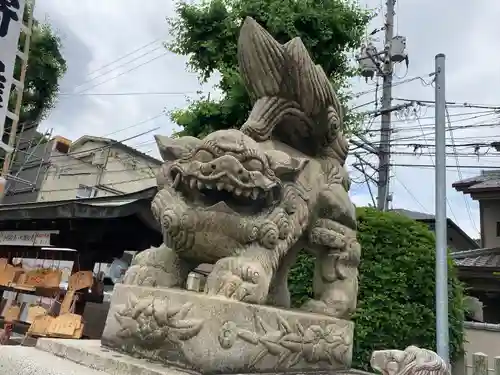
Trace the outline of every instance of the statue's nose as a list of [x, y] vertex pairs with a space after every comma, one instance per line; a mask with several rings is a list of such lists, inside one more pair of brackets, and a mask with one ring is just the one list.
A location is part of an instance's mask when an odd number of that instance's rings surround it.
[[237, 159], [230, 155], [225, 155], [211, 162], [211, 168], [213, 172], [217, 174], [221, 172], [231, 173], [235, 175], [242, 174], [244, 172], [243, 168], [241, 164]]

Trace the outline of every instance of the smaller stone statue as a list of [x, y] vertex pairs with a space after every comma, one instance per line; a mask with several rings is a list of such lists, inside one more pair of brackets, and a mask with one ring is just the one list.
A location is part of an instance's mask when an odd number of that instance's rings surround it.
[[380, 372], [384, 375], [450, 375], [449, 368], [444, 360], [431, 350], [423, 349], [413, 346], [409, 346], [404, 351], [400, 350], [381, 350], [373, 352], [370, 363], [373, 369]]

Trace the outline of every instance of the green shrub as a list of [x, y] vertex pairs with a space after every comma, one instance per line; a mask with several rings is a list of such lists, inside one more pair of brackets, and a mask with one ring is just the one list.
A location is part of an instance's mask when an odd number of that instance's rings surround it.
[[[384, 349], [403, 349], [411, 344], [434, 350], [436, 346], [435, 317], [435, 235], [424, 225], [401, 215], [394, 213], [381, 212], [370, 208], [358, 208], [358, 238], [362, 247], [362, 258], [360, 268], [360, 283], [357, 312], [353, 318], [356, 324], [354, 341], [353, 368], [369, 370], [369, 359], [373, 350]], [[463, 355], [463, 322], [464, 318], [463, 289], [457, 278], [453, 263], [449, 260], [449, 311], [450, 333], [450, 356], [452, 361]], [[301, 253], [297, 263], [290, 273], [289, 284], [293, 305], [298, 306], [312, 295], [313, 260], [307, 253]]]

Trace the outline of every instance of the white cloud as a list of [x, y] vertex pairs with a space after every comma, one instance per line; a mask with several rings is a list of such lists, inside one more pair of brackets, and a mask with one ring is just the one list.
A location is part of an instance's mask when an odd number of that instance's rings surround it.
[[[101, 72], [105, 72], [148, 51], [154, 51], [122, 67], [80, 86], [84, 82], [99, 74], [88, 75], [94, 70], [154, 40], [166, 40], [168, 33], [168, 25], [164, 18], [173, 14], [175, 2], [162, 0], [140, 1], [136, 0], [76, 1], [45, 0], [38, 2], [36, 14], [39, 19], [45, 16], [62, 36], [68, 71], [62, 82], [62, 92], [89, 90], [83, 93], [169, 92], [173, 95], [101, 96], [83, 95], [62, 95], [56, 107], [40, 128], [54, 128], [55, 132], [74, 139], [84, 134], [105, 135], [155, 116], [165, 109], [169, 110], [185, 106], [189, 97], [196, 97], [197, 90], [210, 91], [212, 83], [201, 88], [195, 75], [186, 70], [186, 58], [168, 53], [152, 62], [147, 61], [165, 52], [158, 42]], [[447, 54], [447, 99], [453, 101], [479, 103], [500, 104], [498, 61], [500, 54], [496, 48], [499, 31], [500, 2], [496, 1], [469, 2], [414, 0], [396, 3], [396, 31], [406, 37], [410, 63], [406, 78], [430, 74], [434, 69], [434, 57], [438, 52]], [[434, 211], [434, 183], [432, 170], [413, 167], [393, 167], [391, 189], [394, 197], [392, 206], [422, 211], [421, 204], [429, 213]], [[459, 179], [458, 173], [450, 168], [447, 176], [449, 201], [453, 209], [448, 215], [475, 238], [477, 233], [469, 217], [464, 197], [451, 188], [451, 183]], [[417, 137], [412, 139], [397, 141], [396, 152], [412, 152], [403, 143], [425, 143], [417, 122], [394, 121], [395, 129], [394, 138]], [[394, 87], [393, 97], [434, 100], [434, 89], [416, 81]], [[491, 141], [499, 138], [495, 128], [473, 128], [454, 132], [456, 143]], [[161, 133], [170, 134], [175, 127], [166, 116], [113, 135], [118, 140], [158, 126]], [[398, 164], [432, 164], [432, 159], [424, 154], [430, 149], [423, 149], [424, 155], [419, 158], [409, 155], [394, 155], [392, 162]], [[369, 204], [371, 200], [365, 185], [354, 184], [352, 195], [356, 204]], [[144, 151], [154, 149], [152, 133], [127, 142]], [[495, 158], [483, 157], [478, 161], [472, 158], [460, 158], [460, 165], [495, 165]], [[431, 132], [433, 109], [428, 107], [427, 113], [421, 121], [427, 133]], [[360, 79], [354, 79], [354, 92], [373, 89], [374, 85], [367, 85]], [[147, 64], [93, 88], [97, 84], [143, 63]], [[477, 203], [470, 202], [473, 219], [479, 225]], [[360, 97], [355, 103], [359, 104], [375, 98], [373, 92]], [[466, 177], [479, 173], [478, 169], [462, 169], [462, 175]], [[497, 120], [494, 115], [469, 121], [493, 122]], [[382, 27], [382, 15], [373, 20], [373, 29]], [[380, 7], [379, 0], [366, 0], [367, 5], [373, 8]], [[400, 66], [396, 69], [399, 76], [405, 74], [405, 67]], [[472, 152], [472, 148], [461, 147], [458, 152]], [[360, 181], [360, 173], [353, 173], [354, 180]], [[433, 136], [427, 136], [427, 143], [433, 144]], [[449, 157], [449, 165], [455, 165], [455, 160]], [[449, 109], [452, 115], [461, 111]], [[461, 121], [454, 125], [463, 125], [469, 122]], [[376, 121], [372, 127], [376, 130], [379, 125]], [[376, 159], [366, 156], [375, 164]], [[454, 116], [454, 121], [464, 117]], [[361, 108], [371, 110], [372, 106]]]

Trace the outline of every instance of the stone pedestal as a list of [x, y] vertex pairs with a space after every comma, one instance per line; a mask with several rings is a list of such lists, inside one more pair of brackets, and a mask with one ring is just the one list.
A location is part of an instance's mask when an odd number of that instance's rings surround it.
[[152, 288], [117, 284], [114, 291], [101, 343], [108, 348], [133, 356], [145, 358], [153, 361], [203, 373], [233, 373], [330, 372], [348, 369], [351, 363], [353, 329], [354, 323], [322, 315], [295, 310], [285, 310], [267, 306], [253, 305], [184, 290]]

